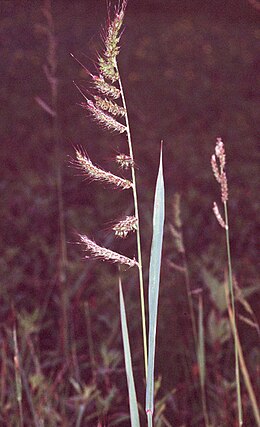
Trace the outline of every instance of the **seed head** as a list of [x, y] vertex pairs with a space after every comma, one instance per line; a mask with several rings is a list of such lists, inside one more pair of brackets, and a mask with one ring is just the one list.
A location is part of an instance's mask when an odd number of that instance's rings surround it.
[[120, 168], [128, 170], [129, 168], [134, 166], [134, 162], [133, 158], [125, 154], [118, 154], [116, 157], [116, 161]]
[[[217, 140], [215, 148], [215, 154], [212, 155], [211, 160], [211, 164], [213, 172], [214, 175], [221, 188], [221, 198], [223, 203], [227, 202], [228, 198], [228, 188], [227, 177], [225, 172], [226, 158], [224, 144], [221, 138], [217, 138]], [[219, 165], [218, 163], [219, 160]]]
[[217, 220], [221, 226], [222, 227], [227, 230], [228, 228], [228, 227], [222, 217], [219, 210], [218, 206], [217, 206], [216, 202], [214, 202], [213, 207], [213, 211]]
[[215, 148], [215, 153], [220, 162], [220, 166], [221, 172], [223, 171], [226, 163], [225, 155], [225, 151], [224, 144], [221, 138], [217, 138], [217, 140]]
[[119, 75], [114, 62], [113, 63], [111, 59], [105, 59], [101, 57], [98, 58], [99, 68], [100, 72], [103, 77], [110, 80], [113, 84], [114, 83], [119, 79]]
[[119, 53], [119, 48], [118, 44], [120, 40], [121, 36], [120, 32], [123, 22], [125, 11], [127, 1], [124, 0], [120, 5], [120, 2], [115, 12], [114, 19], [108, 18], [108, 24], [104, 40], [105, 47], [104, 56], [109, 60], [113, 61]]
[[220, 184], [221, 180], [221, 179], [218, 166], [216, 159], [216, 157], [214, 153], [211, 158], [211, 164], [213, 172], [214, 175], [218, 183], [219, 182]]
[[109, 15], [107, 26], [105, 33], [103, 37], [104, 43], [105, 48], [102, 56], [99, 56], [98, 60], [100, 73], [104, 78], [109, 79], [112, 83], [116, 82], [119, 78], [119, 76], [116, 65], [116, 58], [120, 51], [119, 44], [121, 36], [121, 32], [120, 31], [122, 26], [126, 4], [126, 0], [119, 4], [115, 11], [114, 18], [112, 18]]
[[221, 177], [221, 198], [223, 203], [227, 202], [228, 198], [228, 187], [226, 173], [224, 172], [222, 172]]
[[116, 120], [111, 116], [103, 111], [102, 109], [97, 107], [91, 100], [87, 99], [87, 102], [81, 104], [82, 107], [88, 109], [92, 115], [95, 120], [103, 127], [109, 130], [115, 131], [120, 133], [124, 133], [127, 129], [125, 125], [122, 124]]
[[73, 163], [81, 169], [90, 179], [99, 181], [106, 182], [113, 185], [114, 187], [124, 189], [128, 189], [132, 187], [132, 182], [128, 180], [124, 179], [102, 169], [94, 165], [93, 164], [86, 154], [82, 149], [76, 149], [76, 159]]
[[96, 107], [100, 108], [105, 111], [107, 111], [113, 115], [114, 116], [121, 116], [121, 117], [125, 116], [126, 112], [125, 108], [122, 107], [117, 105], [117, 104], [112, 101], [107, 99], [108, 98], [102, 98], [98, 96], [94, 96], [95, 102]]
[[120, 97], [121, 93], [119, 89], [114, 86], [110, 84], [105, 81], [102, 75], [98, 76], [94, 76], [96, 75], [92, 76], [94, 86], [98, 91], [104, 95], [109, 97], [113, 99], [117, 99]]
[[79, 235], [80, 239], [80, 240], [85, 246], [85, 251], [89, 253], [90, 254], [86, 256], [86, 258], [91, 257], [100, 259], [104, 261], [109, 261], [109, 262], [122, 264], [131, 267], [138, 265], [137, 261], [135, 259], [131, 259], [125, 256], [98, 245], [93, 241], [89, 239], [86, 235]]
[[115, 235], [118, 237], [122, 238], [126, 238], [130, 232], [132, 232], [136, 231], [138, 226], [137, 223], [137, 218], [134, 216], [128, 216], [123, 220], [119, 221], [118, 223], [114, 225], [113, 230], [115, 231]]

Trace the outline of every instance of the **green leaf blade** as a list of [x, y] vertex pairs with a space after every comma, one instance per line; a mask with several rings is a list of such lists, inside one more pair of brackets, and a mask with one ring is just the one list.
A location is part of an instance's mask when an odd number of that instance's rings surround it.
[[163, 233], [165, 213], [165, 195], [163, 174], [162, 149], [161, 149], [159, 170], [157, 178], [154, 202], [153, 223], [153, 233], [151, 250], [149, 274], [149, 327], [148, 350], [148, 369], [146, 393], [146, 411], [148, 415], [153, 414], [154, 408], [154, 367], [155, 355], [156, 333], [158, 305], [160, 279], [161, 257], [162, 253]]
[[124, 352], [125, 365], [126, 371], [129, 399], [130, 412], [131, 426], [134, 427], [140, 427], [140, 423], [138, 409], [134, 379], [132, 365], [131, 354], [129, 340], [127, 322], [126, 315], [125, 306], [122, 288], [121, 284], [121, 280], [119, 278], [119, 286], [120, 308], [120, 312], [122, 332]]

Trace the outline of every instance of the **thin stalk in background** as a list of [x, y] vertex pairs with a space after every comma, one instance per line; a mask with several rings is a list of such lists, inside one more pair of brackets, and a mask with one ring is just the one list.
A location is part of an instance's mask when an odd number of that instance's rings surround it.
[[235, 362], [236, 384], [237, 399], [238, 407], [238, 412], [239, 426], [243, 426], [243, 422], [242, 403], [241, 399], [240, 378], [239, 362], [238, 347], [238, 334], [236, 322], [235, 300], [234, 296], [234, 292], [232, 270], [230, 244], [229, 232], [228, 217], [227, 201], [224, 201], [224, 210], [226, 229], [225, 227], [226, 235], [226, 243], [228, 262], [228, 282], [231, 299], [233, 322], [232, 328], [234, 332], [235, 352]]
[[[137, 240], [138, 262], [139, 278], [140, 293], [141, 313], [142, 322], [143, 342], [144, 361], [145, 371], [145, 378], [147, 378], [148, 361], [147, 350], [147, 340], [146, 317], [145, 311], [144, 288], [143, 280], [142, 263], [141, 242], [140, 229], [140, 225], [138, 205], [137, 189], [136, 182], [135, 169], [133, 164], [131, 164], [131, 169], [132, 181], [133, 185], [132, 188], [133, 192], [134, 206], [135, 216], [137, 220], [137, 228], [136, 232]], [[115, 62], [115, 67], [118, 73], [119, 79], [119, 84], [123, 106], [126, 112], [125, 114], [125, 118], [127, 137], [129, 149], [129, 155], [131, 159], [134, 159], [133, 151], [131, 134], [126, 103], [123, 87], [118, 67], [117, 62]]]
[[205, 358], [205, 341], [204, 337], [205, 337], [203, 321], [204, 314], [203, 305], [203, 301], [202, 296], [203, 295], [199, 294], [198, 317], [198, 338], [197, 357], [199, 365], [200, 383], [201, 390], [202, 404], [204, 420], [206, 427], [210, 426], [209, 418], [207, 408], [206, 396], [205, 387], [206, 367]]
[[177, 250], [180, 254], [182, 258], [183, 264], [180, 266], [171, 261], [169, 265], [184, 275], [184, 278], [187, 296], [190, 314], [191, 323], [194, 343], [195, 353], [197, 350], [197, 346], [198, 342], [196, 322], [193, 300], [192, 299], [192, 291], [190, 281], [190, 277], [189, 273], [187, 257], [184, 243], [182, 227], [181, 209], [180, 202], [180, 194], [176, 193], [174, 197], [173, 206], [173, 224], [170, 224], [170, 232], [174, 239], [175, 245]]
[[204, 337], [203, 314], [203, 307], [202, 298], [199, 293], [198, 317], [199, 315], [198, 324], [198, 333], [197, 331], [195, 314], [189, 273], [188, 264], [183, 237], [181, 213], [180, 202], [180, 194], [176, 193], [174, 197], [173, 208], [173, 224], [170, 224], [170, 231], [173, 237], [176, 249], [182, 258], [182, 265], [175, 264], [174, 262], [170, 261], [170, 266], [184, 275], [184, 279], [185, 283], [190, 315], [193, 336], [195, 355], [199, 366], [200, 380], [200, 388], [202, 407], [203, 414], [206, 427], [210, 426], [209, 417], [207, 409], [205, 383], [205, 354]]
[[213, 208], [214, 213], [221, 227], [225, 229], [228, 266], [228, 281], [229, 291], [231, 299], [234, 333], [235, 368], [236, 388], [238, 412], [238, 418], [239, 426], [243, 426], [243, 419], [241, 395], [240, 382], [240, 375], [238, 353], [238, 334], [236, 320], [235, 299], [234, 295], [232, 271], [229, 230], [228, 213], [227, 203], [228, 199], [228, 184], [225, 170], [226, 162], [226, 157], [224, 145], [221, 138], [217, 138], [215, 149], [215, 154], [212, 155], [211, 160], [211, 164], [214, 175], [221, 188], [221, 199], [224, 206], [224, 219], [223, 219], [216, 203], [214, 203]]
[[22, 383], [21, 372], [20, 359], [18, 346], [17, 337], [17, 333], [16, 328], [14, 325], [13, 332], [14, 353], [14, 361], [15, 375], [16, 393], [16, 397], [18, 405], [19, 411], [19, 419], [20, 423], [19, 426], [22, 427], [24, 426], [23, 408], [22, 403]]
[[[251, 381], [246, 364], [244, 357], [243, 352], [238, 333], [237, 334], [237, 341], [238, 353], [240, 365], [241, 370], [248, 393], [251, 403], [257, 427], [260, 427], [260, 414], [259, 412], [257, 400], [255, 394]], [[228, 310], [229, 317], [232, 328], [233, 335], [235, 338], [234, 319], [232, 308], [230, 304], [229, 292], [229, 288], [228, 283], [227, 285], [225, 281], [225, 287], [226, 295]]]
[[62, 309], [61, 322], [61, 344], [63, 353], [67, 360], [69, 355], [68, 336], [68, 299], [66, 287], [67, 261], [67, 253], [65, 227], [63, 191], [62, 166], [61, 162], [62, 154], [60, 145], [61, 137], [61, 133], [58, 116], [58, 87], [57, 68], [58, 64], [57, 51], [57, 41], [52, 10], [52, 4], [51, 0], [45, 0], [43, 5], [42, 12], [46, 20], [46, 25], [37, 25], [36, 28], [47, 37], [48, 44], [47, 48], [46, 63], [43, 67], [44, 72], [50, 88], [50, 106], [38, 96], [35, 101], [51, 116], [52, 126], [52, 134], [55, 150], [55, 165], [56, 181], [58, 205], [58, 227], [59, 231], [58, 260], [58, 280], [61, 296], [61, 305]]

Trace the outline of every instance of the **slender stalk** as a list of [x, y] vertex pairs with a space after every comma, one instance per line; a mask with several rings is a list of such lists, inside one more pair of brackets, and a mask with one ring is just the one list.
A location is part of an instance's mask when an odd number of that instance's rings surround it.
[[202, 402], [202, 406], [205, 425], [206, 427], [210, 426], [208, 413], [207, 408], [206, 394], [205, 387], [205, 376], [206, 372], [205, 355], [204, 329], [203, 322], [203, 317], [204, 313], [203, 306], [203, 302], [201, 294], [199, 296], [199, 321], [198, 330], [199, 332], [198, 337], [197, 358], [199, 363], [200, 375], [200, 382]]
[[242, 404], [241, 400], [240, 377], [239, 363], [238, 346], [238, 335], [236, 322], [235, 303], [233, 285], [231, 260], [230, 241], [229, 235], [228, 216], [227, 201], [223, 201], [224, 209], [226, 229], [226, 242], [228, 262], [228, 280], [229, 290], [231, 298], [232, 313], [234, 333], [235, 353], [235, 364], [236, 386], [237, 398], [238, 410], [238, 414], [239, 426], [243, 426], [243, 421]]
[[183, 227], [181, 215], [181, 198], [179, 193], [176, 193], [174, 197], [173, 204], [173, 224], [174, 225], [170, 224], [170, 231], [173, 237], [177, 251], [181, 255], [182, 259], [182, 264], [181, 266], [171, 263], [172, 267], [181, 272], [184, 276], [189, 309], [192, 329], [194, 344], [196, 353], [197, 349], [197, 341], [198, 341], [194, 307], [192, 296], [188, 263], [184, 241], [183, 234]]
[[17, 332], [15, 326], [13, 329], [14, 355], [14, 359], [15, 375], [16, 393], [16, 397], [18, 405], [19, 411], [19, 426], [22, 427], [24, 426], [23, 408], [22, 401], [22, 381], [21, 374], [20, 357], [18, 347], [17, 336]]
[[87, 334], [89, 353], [90, 361], [92, 373], [92, 378], [94, 383], [96, 384], [96, 365], [94, 349], [94, 344], [92, 334], [91, 316], [90, 315], [89, 304], [87, 300], [84, 305], [85, 311], [86, 320], [87, 326]]
[[58, 275], [58, 280], [61, 296], [61, 346], [66, 359], [68, 359], [69, 354], [68, 337], [68, 299], [66, 286], [67, 254], [65, 228], [64, 210], [63, 189], [63, 184], [60, 141], [61, 139], [61, 132], [58, 114], [58, 91], [59, 81], [57, 75], [58, 57], [57, 46], [57, 40], [55, 32], [55, 25], [52, 10], [52, 0], [45, 0], [44, 2], [43, 13], [46, 19], [46, 23], [45, 32], [48, 40], [47, 61], [44, 67], [45, 74], [50, 88], [50, 95], [51, 111], [54, 113], [51, 115], [52, 127], [52, 135], [55, 148], [55, 166], [58, 209], [58, 222], [59, 244]]
[[146, 413], [148, 414], [147, 415], [148, 427], [153, 427], [153, 425], [152, 412], [150, 411]]
[[[147, 377], [147, 368], [148, 364], [147, 349], [147, 341], [146, 318], [145, 312], [144, 289], [143, 279], [142, 264], [141, 243], [140, 230], [140, 226], [138, 206], [137, 188], [136, 184], [135, 169], [133, 165], [131, 165], [131, 170], [133, 186], [133, 194], [134, 204], [135, 216], [137, 220], [137, 244], [138, 260], [139, 278], [140, 292], [141, 314], [142, 322], [143, 340], [144, 358], [145, 374], [146, 379]], [[126, 112], [125, 119], [126, 124], [126, 128], [129, 150], [129, 154], [132, 159], [134, 159], [131, 135], [126, 102], [123, 87], [118, 67], [117, 62], [115, 62], [115, 67], [118, 73], [119, 79], [119, 83], [121, 95], [123, 106]]]
[[[237, 335], [238, 352], [241, 371], [244, 379], [245, 385], [247, 389], [251, 402], [252, 407], [255, 419], [258, 427], [260, 427], [260, 415], [259, 411], [256, 397], [253, 388], [250, 377], [248, 372], [243, 353], [242, 348], [238, 334]], [[231, 307], [229, 303], [228, 305], [228, 310], [230, 321], [232, 325], [232, 330], [235, 337], [235, 332], [233, 318], [233, 312]]]

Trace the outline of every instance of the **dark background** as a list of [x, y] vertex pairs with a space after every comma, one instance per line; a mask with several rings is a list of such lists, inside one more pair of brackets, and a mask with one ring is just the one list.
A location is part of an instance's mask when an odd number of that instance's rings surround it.
[[[51, 407], [53, 424], [46, 418], [46, 425], [74, 425], [78, 406], [72, 398], [75, 394], [70, 377], [83, 386], [92, 384], [89, 356], [88, 320], [91, 319], [98, 375], [96, 383], [104, 400], [114, 387], [116, 391], [108, 410], [101, 409], [99, 415], [82, 425], [97, 425], [97, 419], [110, 423], [128, 410], [120, 333], [116, 270], [114, 266], [83, 259], [84, 255], [77, 242], [77, 232], [85, 233], [98, 243], [133, 257], [136, 253], [134, 236], [120, 243], [113, 236], [110, 225], [132, 210], [131, 196], [83, 180], [70, 164], [74, 145], [82, 145], [94, 163], [114, 172], [113, 157], [126, 149], [124, 137], [110, 134], [99, 128], [78, 105], [82, 100], [72, 81], [89, 87], [89, 78], [79, 64], [70, 57], [72, 52], [91, 72], [95, 71], [95, 57], [102, 47], [99, 35], [107, 13], [106, 1], [54, 1], [52, 11], [58, 44], [57, 51], [59, 88], [58, 93], [58, 139], [54, 138], [51, 118], [34, 100], [38, 96], [50, 104], [50, 89], [42, 68], [46, 61], [47, 41], [37, 25], [45, 23], [40, 1], [2, 1], [0, 5], [1, 78], [0, 101], [1, 217], [0, 266], [1, 288], [1, 358], [5, 381], [1, 389], [2, 418], [7, 425], [16, 425], [17, 416], [12, 363], [13, 345], [11, 332], [13, 324], [17, 325], [24, 371], [37, 417], [45, 405]], [[259, 211], [257, 184], [259, 157], [257, 149], [257, 58], [259, 38], [259, 7], [247, 1], [129, 1], [124, 24], [119, 65], [126, 96], [136, 160], [145, 272], [148, 268], [151, 237], [153, 195], [158, 164], [160, 141], [164, 139], [164, 168], [166, 188], [166, 224], [158, 334], [157, 373], [163, 374], [159, 398], [174, 388], [176, 393], [166, 408], [167, 418], [177, 426], [202, 426], [196, 359], [192, 353], [192, 339], [183, 276], [169, 266], [169, 260], [179, 262], [169, 228], [173, 220], [173, 199], [176, 192], [180, 192], [184, 239], [192, 289], [203, 288], [207, 353], [209, 409], [213, 425], [236, 426], [228, 407], [217, 407], [214, 394], [224, 403], [228, 395], [235, 406], [226, 381], [232, 383], [232, 347], [218, 339], [213, 340], [208, 330], [212, 312], [216, 313], [218, 326], [227, 313], [219, 313], [210, 296], [204, 269], [222, 282], [225, 270], [225, 237], [212, 212], [213, 201], [220, 201], [219, 188], [211, 172], [210, 159], [217, 137], [222, 137], [226, 147], [232, 258], [235, 276], [253, 310], [257, 312], [257, 222]], [[139, 400], [142, 405], [142, 355], [136, 275], [129, 270], [124, 277], [127, 306], [133, 343], [133, 358], [138, 380]], [[257, 334], [254, 327], [241, 322], [240, 335], [253, 385], [256, 390], [257, 352]], [[66, 250], [65, 281], [60, 275], [61, 252], [57, 187], [57, 171], [59, 163], [62, 171], [62, 192]], [[247, 426], [255, 425], [247, 395], [243, 387]], [[31, 418], [32, 407], [24, 390], [25, 417]], [[37, 362], [41, 367], [40, 381], [35, 387], [34, 382]], [[94, 402], [86, 403], [85, 414], [94, 414]], [[86, 321], [86, 301], [89, 313]], [[214, 389], [219, 380], [220, 389]]]

